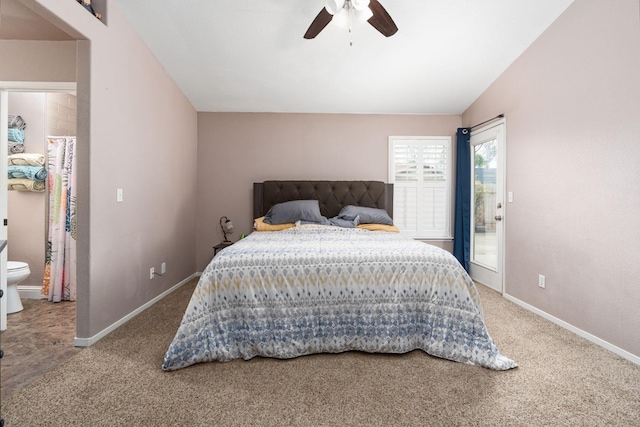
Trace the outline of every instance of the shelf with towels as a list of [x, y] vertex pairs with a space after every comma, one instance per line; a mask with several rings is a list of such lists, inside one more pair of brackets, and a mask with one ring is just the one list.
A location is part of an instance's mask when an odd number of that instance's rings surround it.
[[7, 179], [8, 190], [35, 192], [44, 192], [46, 188], [46, 179], [48, 174], [45, 165], [45, 159], [44, 155], [36, 153], [20, 153], [8, 156], [8, 181]]
[[23, 153], [25, 149], [24, 147], [25, 131], [26, 124], [23, 119], [20, 115], [13, 115], [9, 114], [8, 117], [8, 131], [7, 146], [9, 155], [19, 153]]

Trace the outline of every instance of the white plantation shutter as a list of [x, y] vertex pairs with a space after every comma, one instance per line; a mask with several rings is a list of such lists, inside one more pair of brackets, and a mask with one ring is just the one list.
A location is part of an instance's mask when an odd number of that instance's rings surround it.
[[417, 238], [429, 238], [446, 239], [451, 238], [450, 227], [451, 160], [451, 137], [389, 137], [389, 182], [394, 184], [394, 224], [400, 229], [402, 233]]
[[402, 230], [410, 230], [417, 232], [418, 215], [417, 192], [417, 186], [409, 186], [405, 184], [394, 184], [394, 224]]

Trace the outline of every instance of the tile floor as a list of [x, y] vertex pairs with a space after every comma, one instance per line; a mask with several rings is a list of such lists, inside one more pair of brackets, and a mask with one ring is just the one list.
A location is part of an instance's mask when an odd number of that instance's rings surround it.
[[1, 361], [1, 399], [4, 400], [39, 377], [45, 374], [82, 349], [73, 346], [76, 328], [75, 309], [75, 302], [50, 303], [45, 299], [22, 299], [24, 310], [7, 316], [7, 329], [0, 334], [1, 345], [4, 355]]

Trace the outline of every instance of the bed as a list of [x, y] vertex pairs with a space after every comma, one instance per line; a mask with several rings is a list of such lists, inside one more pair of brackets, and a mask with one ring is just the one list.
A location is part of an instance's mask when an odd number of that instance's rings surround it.
[[[371, 231], [365, 228], [320, 225], [313, 222], [299, 221], [280, 231], [257, 231], [219, 252], [202, 273], [176, 334], [165, 355], [163, 370], [174, 370], [198, 363], [252, 358], [256, 356], [286, 359], [312, 354], [357, 351], [373, 353], [404, 353], [418, 349], [436, 357], [497, 370], [516, 368], [516, 363], [499, 353], [485, 326], [476, 286], [454, 257], [442, 249], [387, 231]], [[377, 181], [268, 181], [254, 185], [254, 217], [259, 218], [292, 201], [316, 201], [323, 218], [337, 217], [348, 208], [393, 212], [393, 186]], [[361, 221], [359, 214], [354, 223]]]

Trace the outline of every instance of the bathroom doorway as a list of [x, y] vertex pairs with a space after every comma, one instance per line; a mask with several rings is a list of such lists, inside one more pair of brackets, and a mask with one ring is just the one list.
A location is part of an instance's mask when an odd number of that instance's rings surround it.
[[[2, 279], [2, 288], [6, 291], [7, 260], [18, 261], [29, 265], [31, 273], [18, 287], [20, 298], [41, 298], [40, 291], [43, 278], [48, 226], [48, 191], [8, 191], [7, 178], [8, 149], [0, 153], [1, 174], [0, 183], [0, 218], [7, 219], [1, 226], [0, 240], [8, 240], [7, 248], [2, 252], [0, 271]], [[72, 82], [57, 83], [25, 82], [0, 82], [0, 140], [7, 141], [7, 145], [11, 144], [8, 139], [8, 115], [19, 115], [26, 125], [23, 133], [24, 140], [22, 146], [23, 151], [30, 153], [41, 153], [46, 159], [47, 135], [68, 136], [76, 134], [77, 112], [75, 98], [76, 83]], [[1, 316], [0, 321], [2, 330], [6, 330], [7, 298], [2, 298]]]

